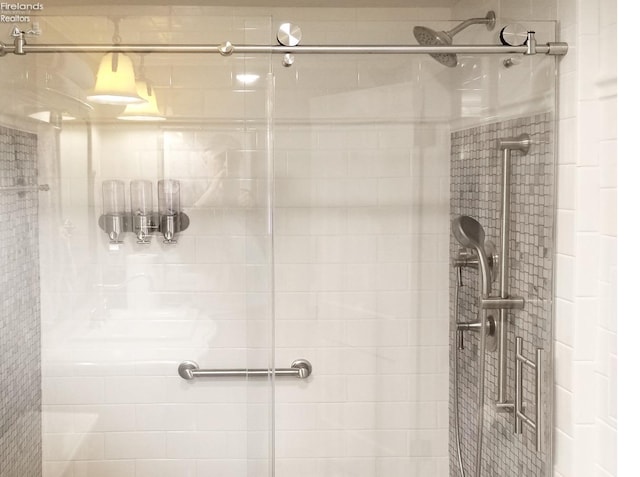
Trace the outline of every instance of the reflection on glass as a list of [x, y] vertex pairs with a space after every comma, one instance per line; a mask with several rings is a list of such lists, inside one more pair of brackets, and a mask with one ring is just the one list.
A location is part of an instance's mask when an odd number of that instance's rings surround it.
[[124, 219], [126, 210], [125, 199], [125, 190], [124, 182], [119, 180], [107, 180], [102, 183], [103, 205], [103, 213], [105, 221], [105, 230], [109, 237], [110, 243], [114, 244], [121, 243], [120, 237], [124, 230]]
[[160, 219], [160, 227], [165, 239], [163, 243], [175, 244], [176, 242], [174, 238], [176, 233], [180, 231], [180, 181], [169, 179], [158, 181], [158, 200]]
[[134, 230], [137, 238], [137, 243], [146, 244], [150, 243], [150, 234], [152, 230], [153, 202], [153, 186], [150, 180], [135, 180], [130, 183], [131, 203], [131, 207]]

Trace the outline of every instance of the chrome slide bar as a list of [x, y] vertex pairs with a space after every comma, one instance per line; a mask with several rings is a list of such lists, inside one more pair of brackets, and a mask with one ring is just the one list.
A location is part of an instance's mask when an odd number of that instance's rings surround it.
[[498, 287], [499, 297], [506, 301], [511, 299], [512, 303], [519, 302], [517, 306], [507, 306], [500, 308], [498, 323], [498, 363], [497, 408], [509, 412], [513, 407], [512, 403], [508, 403], [506, 394], [507, 378], [507, 368], [506, 333], [508, 309], [522, 309], [524, 305], [524, 299], [509, 296], [509, 273], [510, 261], [509, 252], [511, 209], [511, 191], [512, 151], [518, 151], [523, 155], [528, 154], [531, 143], [530, 136], [526, 134], [522, 134], [517, 137], [498, 139], [498, 148], [502, 153], [501, 202], [500, 219], [501, 223], [500, 238], [500, 279]]
[[292, 363], [290, 368], [260, 369], [200, 369], [198, 363], [191, 361], [185, 361], [180, 364], [178, 368], [178, 372], [179, 376], [186, 380], [191, 380], [195, 378], [222, 377], [242, 377], [246, 378], [253, 377], [267, 377], [271, 376], [280, 377], [294, 377], [302, 379], [308, 378], [312, 371], [312, 366], [310, 362], [304, 359], [297, 359]]
[[[540, 453], [542, 446], [542, 433], [540, 428], [542, 424], [542, 356], [543, 350], [539, 348], [536, 351], [536, 358], [534, 363], [522, 354], [523, 340], [521, 337], [516, 337], [516, 354], [515, 358], [516, 364], [515, 393], [514, 415], [515, 419], [515, 434], [522, 434], [522, 423], [527, 425], [535, 432], [536, 451]], [[523, 382], [522, 378], [523, 370], [523, 365], [529, 366], [535, 373], [535, 397], [536, 417], [535, 421], [525, 415], [523, 408]]]

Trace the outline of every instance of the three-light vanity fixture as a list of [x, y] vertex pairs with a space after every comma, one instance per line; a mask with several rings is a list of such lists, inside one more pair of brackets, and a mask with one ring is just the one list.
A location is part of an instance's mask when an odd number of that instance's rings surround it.
[[166, 179], [157, 181], [158, 208], [154, 210], [153, 195], [153, 183], [148, 180], [134, 180], [130, 182], [130, 199], [131, 209], [127, 210], [125, 198], [125, 183], [120, 180], [105, 180], [102, 184], [103, 212], [99, 219], [99, 226], [108, 235], [110, 244], [122, 244], [124, 233], [131, 232], [135, 233], [137, 244], [150, 244], [152, 233], [157, 232], [162, 233], [164, 244], [177, 244], [176, 235], [186, 229], [189, 225], [189, 217], [181, 211], [180, 200], [180, 182], [172, 179]]

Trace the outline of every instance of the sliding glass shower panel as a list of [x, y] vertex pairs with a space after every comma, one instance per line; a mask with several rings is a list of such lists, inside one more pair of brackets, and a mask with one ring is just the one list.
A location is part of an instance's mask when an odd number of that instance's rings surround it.
[[[465, 467], [472, 465], [478, 336], [465, 336], [465, 349], [457, 355], [451, 307], [456, 275], [449, 265], [460, 249], [450, 236], [450, 220], [462, 214], [476, 216], [494, 242], [499, 236], [499, 138], [528, 133], [532, 152], [525, 158], [514, 155], [510, 291], [525, 299], [525, 309], [508, 314], [507, 359], [515, 363], [515, 338], [523, 337], [525, 357], [543, 349], [542, 450], [537, 452], [531, 425], [514, 437], [511, 416], [493, 408], [498, 372], [494, 353], [487, 360], [485, 473], [511, 476], [514, 461], [523, 474], [546, 475], [551, 464], [552, 375], [551, 322], [556, 94], [553, 58], [458, 55], [456, 68], [447, 68], [428, 55], [277, 55], [166, 53], [120, 54], [107, 57], [107, 72], [132, 61], [144, 96], [155, 90], [159, 108], [140, 122], [123, 106], [90, 102], [103, 53], [31, 53], [3, 57], [0, 142], [2, 213], [10, 227], [2, 254], [6, 270], [3, 302], [19, 315], [1, 341], [9, 375], [23, 383], [2, 396], [11, 436], [21, 430], [25, 438], [12, 440], [7, 460], [23, 475], [68, 476], [248, 476], [457, 475], [452, 429], [452, 363], [461, 363]], [[444, 31], [457, 25], [447, 9], [276, 9], [275, 21], [266, 11], [235, 7], [48, 7], [26, 41], [45, 44], [243, 44], [272, 45], [280, 22], [301, 20], [304, 44], [416, 44], [412, 29], [420, 22]], [[474, 318], [475, 270], [464, 269], [465, 321]], [[460, 32], [459, 44], [496, 43], [496, 32], [481, 28]], [[310, 372], [276, 379], [236, 370], [290, 374], [301, 359], [310, 361]], [[523, 379], [524, 412], [531, 417], [533, 374]], [[527, 24], [546, 40], [554, 38], [554, 23]], [[28, 463], [14, 457], [35, 446]], [[516, 382], [512, 366], [506, 373], [507, 382]]]
[[[268, 115], [272, 93], [269, 56], [223, 58], [216, 54], [161, 54], [129, 55], [139, 76], [144, 77], [157, 93], [161, 121], [121, 121], [124, 107], [74, 101], [75, 109], [42, 127], [51, 132], [55, 147], [43, 158], [41, 179], [52, 187], [40, 204], [40, 231], [42, 306], [42, 373], [43, 475], [187, 476], [208, 475], [268, 476], [271, 468], [272, 382], [266, 378], [229, 377], [184, 379], [177, 374], [180, 363], [191, 360], [202, 369], [273, 368], [271, 322], [270, 147]], [[153, 8], [119, 19], [121, 40], [132, 43], [203, 42], [213, 28], [220, 40], [268, 42], [271, 23], [268, 17], [235, 18], [205, 7], [192, 9]], [[53, 7], [42, 20], [43, 41], [83, 42], [110, 42], [114, 26], [107, 12], [91, 15], [88, 7], [77, 14], [55, 15]], [[38, 72], [60, 79], [60, 83], [93, 89], [91, 77], [101, 59], [101, 54], [62, 54], [37, 57]], [[44, 105], [60, 91], [36, 88]], [[122, 189], [124, 205], [111, 207], [114, 200], [113, 187]], [[119, 233], [114, 233], [113, 210], [121, 214]]]
[[[313, 375], [303, 383], [276, 387], [276, 472], [277, 476], [377, 475], [448, 475], [447, 417], [448, 379], [447, 259], [448, 227], [449, 153], [450, 71], [428, 58], [397, 55], [296, 55], [295, 65], [286, 69], [274, 67], [276, 84], [275, 121], [275, 167], [274, 232], [276, 357], [286, 359], [304, 354], [314, 365]], [[381, 44], [383, 31], [406, 32], [396, 42], [412, 43], [410, 23], [390, 21], [385, 27], [357, 39], [360, 43]], [[354, 38], [331, 23], [317, 22], [307, 27], [310, 37], [326, 28], [335, 33], [330, 42], [353, 42]]]
[[[523, 309], [488, 310], [488, 316], [497, 322], [497, 340], [504, 344], [486, 352], [485, 394], [481, 474], [510, 477], [516, 468], [521, 475], [551, 476], [553, 459], [553, 293], [555, 190], [556, 176], [557, 60], [544, 55], [491, 57], [460, 55], [452, 82], [456, 91], [451, 121], [450, 220], [465, 215], [475, 218], [485, 231], [484, 249], [498, 256], [492, 275], [491, 295], [524, 299]], [[478, 314], [478, 278], [476, 269], [463, 266], [449, 270], [451, 325], [449, 339], [451, 371], [458, 365], [457, 385], [452, 372], [450, 377], [449, 439], [451, 475], [461, 476], [455, 434], [455, 386], [458, 390], [458, 419], [460, 423], [461, 458], [466, 474], [475, 473], [476, 459], [477, 390], [479, 379], [478, 333], [464, 332], [464, 349], [460, 349], [460, 337], [456, 332], [456, 324], [476, 321]], [[526, 25], [540, 38], [555, 39], [556, 22], [531, 22]], [[500, 140], [526, 140], [528, 148], [501, 149]], [[449, 257], [456, 260], [464, 250], [461, 244], [451, 235]], [[516, 434], [515, 405], [530, 423], [518, 418], [522, 431]], [[502, 233], [506, 230], [506, 255], [502, 250]], [[516, 354], [518, 338], [522, 339], [522, 350]], [[534, 370], [538, 353], [542, 359]], [[510, 208], [504, 216], [504, 203]]]

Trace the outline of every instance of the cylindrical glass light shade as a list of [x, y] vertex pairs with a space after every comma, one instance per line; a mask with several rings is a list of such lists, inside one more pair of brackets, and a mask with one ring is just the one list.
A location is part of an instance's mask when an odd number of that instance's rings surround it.
[[179, 214], [180, 210], [180, 181], [169, 179], [158, 181], [158, 205], [160, 214], [170, 215]]
[[107, 180], [102, 182], [103, 206], [103, 215], [124, 215], [126, 210], [125, 197], [125, 186], [123, 181], [117, 180]]
[[134, 69], [131, 59], [126, 55], [122, 53], [108, 53], [102, 58], [97, 75], [95, 87], [93, 93], [86, 97], [90, 101], [102, 104], [131, 104], [144, 102], [137, 92]]
[[142, 103], [128, 104], [124, 112], [117, 118], [122, 120], [141, 121], [162, 121], [167, 119], [160, 114], [157, 102], [157, 98], [154, 89], [148, 85], [148, 83], [144, 81], [137, 81], [136, 84], [138, 95], [146, 101]]
[[143, 180], [135, 180], [130, 183], [131, 203], [132, 216], [145, 216], [153, 214], [153, 186], [151, 181]]

